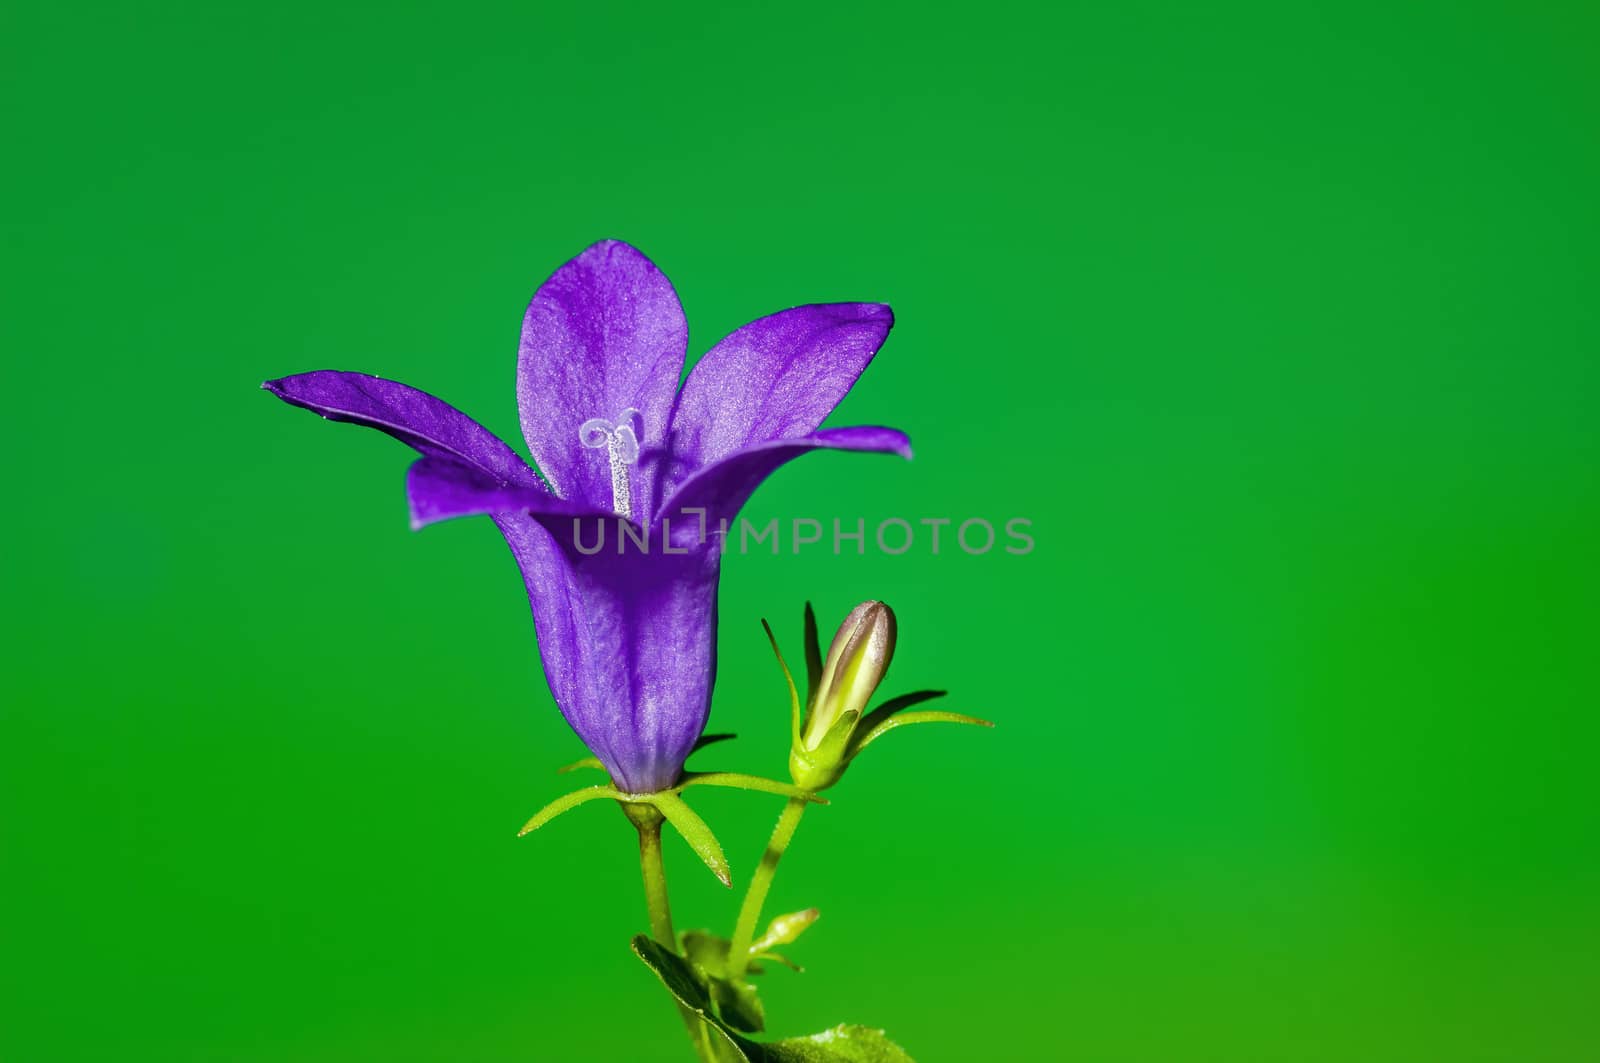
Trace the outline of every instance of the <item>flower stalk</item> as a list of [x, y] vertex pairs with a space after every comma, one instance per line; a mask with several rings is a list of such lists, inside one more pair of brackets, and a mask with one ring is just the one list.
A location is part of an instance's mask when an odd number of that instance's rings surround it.
[[792, 840], [808, 803], [804, 798], [790, 798], [782, 811], [762, 858], [753, 874], [738, 915], [729, 950], [728, 965], [730, 978], [737, 979], [744, 975], [750, 961], [750, 947], [754, 939], [755, 928], [781, 859]]
[[662, 853], [662, 825], [665, 817], [654, 806], [646, 804], [624, 803], [620, 806], [638, 831], [641, 870], [652, 935], [657, 942], [669, 948], [676, 949], [676, 935], [673, 924]]
[[[652, 804], [619, 802], [624, 813], [638, 831], [641, 872], [652, 937], [658, 944], [675, 953], [679, 951], [672, 917], [662, 850], [662, 826], [666, 817]], [[680, 1001], [677, 1006], [682, 1020], [699, 1059], [706, 1063], [716, 1063], [717, 1058], [710, 1034], [702, 1019]]]

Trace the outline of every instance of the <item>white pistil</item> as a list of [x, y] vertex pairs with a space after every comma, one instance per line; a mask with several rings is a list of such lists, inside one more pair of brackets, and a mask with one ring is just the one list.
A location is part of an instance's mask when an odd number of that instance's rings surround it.
[[578, 430], [581, 443], [591, 449], [607, 448], [613, 497], [613, 511], [630, 520], [633, 516], [629, 467], [637, 461], [639, 454], [639, 437], [642, 433], [642, 416], [637, 409], [629, 408], [623, 411], [616, 423], [602, 418], [592, 418], [584, 422]]

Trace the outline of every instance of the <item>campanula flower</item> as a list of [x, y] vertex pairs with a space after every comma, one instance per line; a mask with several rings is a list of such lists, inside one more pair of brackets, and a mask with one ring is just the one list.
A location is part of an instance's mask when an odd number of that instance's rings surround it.
[[906, 435], [885, 427], [818, 428], [871, 360], [893, 325], [889, 306], [871, 303], [807, 304], [761, 318], [726, 336], [701, 359], [679, 389], [687, 346], [685, 317], [671, 282], [644, 254], [623, 242], [597, 242], [555, 272], [535, 293], [524, 317], [517, 370], [517, 402], [532, 464], [482, 426], [440, 399], [404, 384], [359, 373], [324, 370], [272, 380], [262, 386], [285, 401], [328, 418], [377, 428], [420, 452], [406, 479], [413, 526], [464, 515], [490, 515], [510, 546], [529, 595], [546, 677], [563, 716], [624, 792], [647, 794], [672, 787], [706, 722], [715, 671], [716, 597], [723, 529], [761, 482], [784, 462], [815, 449], [871, 451], [911, 456]]

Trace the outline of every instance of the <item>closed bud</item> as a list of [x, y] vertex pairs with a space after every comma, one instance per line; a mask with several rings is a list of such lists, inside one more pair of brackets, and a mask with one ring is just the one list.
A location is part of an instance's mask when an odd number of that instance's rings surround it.
[[842, 715], [852, 711], [860, 716], [888, 669], [895, 648], [896, 622], [892, 609], [882, 602], [870, 600], [855, 607], [838, 630], [830, 647], [818, 685], [812, 696], [809, 715], [802, 733], [802, 743], [807, 750], [815, 750]]
[[791, 754], [791, 771], [798, 785], [815, 791], [835, 783], [850, 755], [850, 737], [888, 668], [895, 648], [896, 622], [893, 611], [882, 602], [870, 600], [855, 607], [837, 631], [809, 700], [807, 716]]

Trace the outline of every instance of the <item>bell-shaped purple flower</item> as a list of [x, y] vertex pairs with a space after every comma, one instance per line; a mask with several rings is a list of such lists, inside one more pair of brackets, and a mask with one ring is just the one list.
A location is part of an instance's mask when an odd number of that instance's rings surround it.
[[437, 398], [406, 385], [358, 373], [319, 370], [268, 382], [263, 386], [281, 399], [329, 418], [377, 427], [420, 452], [406, 480], [413, 526], [473, 513], [491, 515], [506, 538], [527, 585], [547, 679], [564, 717], [625, 792], [648, 793], [672, 787], [706, 722], [715, 671], [716, 592], [723, 530], [761, 481], [786, 461], [816, 448], [911, 454], [904, 434], [882, 426], [817, 430], [873, 357], [893, 324], [888, 306], [866, 303], [806, 305], [758, 319], [724, 338], [701, 359], [679, 390], [687, 344], [686, 320], [670, 280], [640, 252], [623, 242], [595, 243], [557, 271], [534, 295], [523, 322], [516, 387], [523, 432], [538, 471], [484, 427]]

